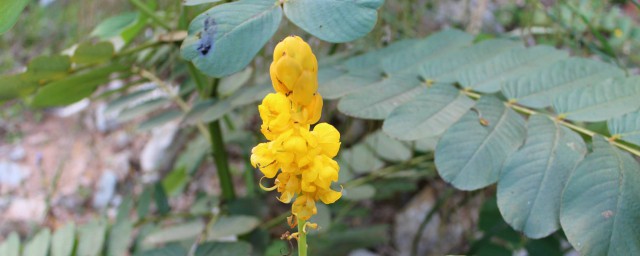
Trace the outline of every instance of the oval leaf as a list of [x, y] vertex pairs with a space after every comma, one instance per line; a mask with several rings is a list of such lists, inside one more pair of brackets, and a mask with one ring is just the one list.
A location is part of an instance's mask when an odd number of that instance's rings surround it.
[[438, 84], [420, 94], [414, 99], [404, 104], [393, 110], [389, 116], [385, 119], [383, 126], [383, 130], [391, 136], [403, 140], [415, 140], [423, 138], [436, 136], [441, 134], [458, 120], [476, 103], [460, 92], [460, 91], [449, 84]]
[[101, 255], [102, 249], [105, 239], [105, 235], [107, 227], [107, 223], [103, 218], [98, 220], [94, 220], [84, 225], [79, 228], [79, 239], [77, 249], [77, 255], [97, 256]]
[[207, 238], [210, 240], [223, 238], [231, 236], [237, 236], [242, 235], [248, 233], [257, 227], [261, 223], [257, 218], [250, 216], [234, 215], [236, 216], [226, 216], [220, 217], [209, 231], [209, 235]]
[[568, 240], [581, 255], [640, 255], [640, 203], [640, 165], [631, 155], [616, 148], [610, 144], [603, 138], [599, 136], [594, 138], [593, 146], [594, 151], [586, 156], [570, 177], [562, 196], [562, 201], [560, 221]]
[[343, 113], [347, 115], [359, 118], [381, 120], [385, 118], [398, 106], [411, 100], [421, 92], [426, 90], [426, 86], [416, 78], [407, 76], [400, 76], [396, 77], [390, 77], [372, 85], [360, 89], [356, 92], [343, 97], [338, 104], [338, 109]]
[[515, 80], [508, 80], [502, 87], [502, 91], [506, 97], [525, 106], [536, 108], [543, 108], [551, 105], [553, 98], [559, 95], [573, 90], [573, 89], [601, 82], [605, 79], [624, 75], [624, 71], [614, 66], [604, 63], [592, 60], [575, 58], [571, 58], [554, 63], [547, 67], [525, 75]]
[[50, 243], [51, 233], [49, 229], [45, 228], [39, 232], [25, 245], [24, 249], [23, 256], [47, 256], [48, 254]]
[[384, 0], [363, 0], [359, 1], [347, 0], [325, 0], [321, 1], [313, 0], [290, 0], [284, 2], [284, 11], [287, 17], [295, 24], [306, 31], [323, 40], [336, 43], [351, 41], [361, 37], [370, 32], [376, 24], [377, 18], [377, 10], [384, 2]]
[[73, 62], [77, 64], [83, 65], [88, 64], [94, 64], [104, 62], [108, 60], [113, 56], [114, 52], [114, 46], [109, 42], [100, 42], [96, 44], [88, 43], [83, 43], [79, 45], [76, 49], [72, 58]]
[[75, 225], [72, 221], [63, 227], [57, 230], [54, 234], [52, 239], [51, 252], [52, 256], [68, 256], [72, 253], [75, 242]]
[[183, 58], [193, 62], [197, 68], [207, 75], [214, 77], [223, 77], [239, 71], [246, 67], [261, 48], [273, 35], [277, 29], [282, 16], [281, 7], [271, 0], [245, 0], [219, 5], [212, 8], [194, 18], [189, 26], [189, 34], [181, 46], [181, 53]]
[[640, 146], [640, 111], [636, 111], [622, 116], [611, 119], [607, 123], [609, 130], [612, 136], [618, 137], [624, 140], [635, 144]]
[[492, 96], [483, 96], [477, 103], [473, 111], [469, 111], [457, 122], [443, 134], [436, 147], [435, 156], [435, 162], [438, 172], [443, 179], [459, 189], [464, 190], [473, 190], [485, 187], [497, 181], [504, 161], [512, 153], [522, 144], [525, 134], [524, 120], [510, 108], [506, 108], [500, 100]]
[[553, 106], [558, 114], [567, 119], [577, 121], [586, 121], [593, 122], [606, 120], [612, 117], [619, 116], [637, 110], [640, 106], [640, 77], [635, 76], [626, 78], [622, 77], [605, 80], [601, 83], [593, 84], [587, 87], [572, 91], [555, 98], [553, 102]]
[[0, 34], [3, 34], [11, 28], [17, 21], [19, 16], [30, 1], [28, 0], [13, 0], [9, 1], [2, 1], [0, 4]]
[[249, 243], [242, 241], [238, 242], [208, 242], [200, 244], [197, 248], [195, 252], [195, 256], [200, 256], [223, 255], [251, 255], [252, 247]]
[[545, 116], [535, 115], [529, 119], [527, 127], [528, 132], [525, 144], [507, 159], [501, 173], [497, 188], [497, 201], [504, 220], [511, 225], [514, 229], [525, 233], [528, 237], [536, 239], [544, 237], [556, 231], [559, 227], [560, 197], [569, 176], [577, 164], [586, 155], [586, 146], [580, 136], [571, 130], [562, 126]]

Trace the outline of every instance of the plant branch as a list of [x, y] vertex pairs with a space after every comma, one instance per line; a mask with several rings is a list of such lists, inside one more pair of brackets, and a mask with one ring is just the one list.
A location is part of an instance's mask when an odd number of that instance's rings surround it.
[[418, 255], [418, 248], [420, 239], [427, 225], [436, 213], [444, 203], [444, 202], [448, 200], [453, 193], [454, 189], [448, 189], [442, 197], [438, 198], [435, 204], [420, 224], [420, 225], [412, 241], [411, 255], [416, 256]]
[[[210, 139], [212, 150], [212, 154], [215, 161], [222, 191], [223, 198], [227, 200], [231, 200], [235, 199], [235, 193], [228, 162], [227, 154], [224, 145], [221, 126], [219, 120], [215, 120], [208, 124], [209, 127]], [[217, 87], [220, 80], [216, 77], [213, 81], [213, 85], [211, 89], [211, 98], [217, 97]]]
[[162, 27], [167, 30], [171, 30], [171, 27], [162, 19], [156, 15], [156, 13], [143, 3], [138, 0], [130, 0], [130, 2], [142, 12], [147, 15], [155, 22]]
[[[554, 116], [536, 111], [517, 104], [514, 102], [505, 102], [505, 105], [519, 112], [530, 116], [538, 114], [546, 116], [552, 118], [556, 122], [579, 133], [592, 137], [596, 135], [601, 135], [611, 143], [619, 148], [629, 152], [639, 157], [640, 157], [640, 150], [631, 147], [621, 143], [616, 140], [619, 139], [615, 136], [608, 137], [580, 126], [574, 124], [558, 116]], [[470, 97], [477, 100], [482, 97], [482, 95], [468, 90], [461, 90], [461, 92]]]

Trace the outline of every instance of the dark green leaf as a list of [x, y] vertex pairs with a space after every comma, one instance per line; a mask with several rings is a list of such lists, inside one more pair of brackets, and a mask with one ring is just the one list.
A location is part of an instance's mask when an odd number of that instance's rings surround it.
[[155, 184], [154, 189], [154, 200], [158, 211], [161, 215], [168, 214], [171, 210], [166, 193], [163, 186], [161, 182], [159, 182]]
[[198, 245], [198, 246], [195, 252], [195, 256], [203, 256], [224, 255], [228, 255], [247, 256], [251, 255], [252, 248], [251, 244], [241, 241], [239, 242], [208, 242]]
[[25, 74], [26, 78], [31, 81], [42, 83], [63, 78], [69, 74], [71, 67], [71, 61], [69, 57], [65, 55], [55, 55], [53, 56], [39, 56], [31, 60], [28, 65], [27, 70]]

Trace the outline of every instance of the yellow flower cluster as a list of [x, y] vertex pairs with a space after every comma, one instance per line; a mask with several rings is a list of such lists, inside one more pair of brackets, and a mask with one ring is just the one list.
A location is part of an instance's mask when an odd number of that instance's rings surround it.
[[330, 184], [338, 180], [339, 165], [332, 158], [338, 153], [340, 146], [340, 134], [331, 124], [323, 123], [315, 125], [311, 131], [311, 126], [319, 121], [323, 104], [322, 96], [317, 92], [317, 75], [318, 67], [316, 58], [309, 45], [297, 36], [289, 36], [276, 46], [270, 72], [273, 86], [276, 92], [266, 95], [258, 109], [262, 122], [261, 131], [269, 141], [258, 145], [252, 149], [251, 162], [253, 166], [259, 168], [266, 178], [275, 178], [275, 186], [263, 189], [280, 191], [279, 200], [288, 204], [295, 198], [292, 207], [292, 212], [298, 219], [307, 220], [317, 212], [315, 203], [319, 200], [326, 204], [330, 204], [341, 198], [341, 192], [332, 190]]

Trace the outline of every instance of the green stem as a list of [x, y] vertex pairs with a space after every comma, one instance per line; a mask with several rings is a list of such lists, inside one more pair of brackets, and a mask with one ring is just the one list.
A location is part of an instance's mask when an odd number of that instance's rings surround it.
[[298, 256], [307, 256], [307, 246], [306, 235], [304, 231], [304, 227], [306, 223], [306, 221], [301, 219], [298, 219]]
[[[227, 155], [224, 144], [221, 127], [219, 119], [208, 124], [210, 136], [210, 141], [212, 149], [212, 155], [215, 161], [222, 191], [222, 195], [225, 200], [232, 200], [236, 197], [229, 167]], [[216, 93], [219, 79], [215, 78], [213, 82], [213, 85], [211, 93], [211, 98], [217, 97]]]
[[426, 226], [431, 220], [446, 200], [453, 194], [453, 189], [448, 189], [443, 197], [439, 198], [433, 208], [428, 212], [426, 216], [420, 224], [416, 234], [413, 239], [412, 244], [411, 251], [411, 255], [418, 255], [418, 249], [419, 243], [423, 233]]
[[155, 22], [162, 27], [167, 30], [171, 30], [171, 28], [164, 20], [160, 18], [147, 6], [138, 0], [130, 0], [131, 3], [135, 6], [142, 12], [147, 15]]

